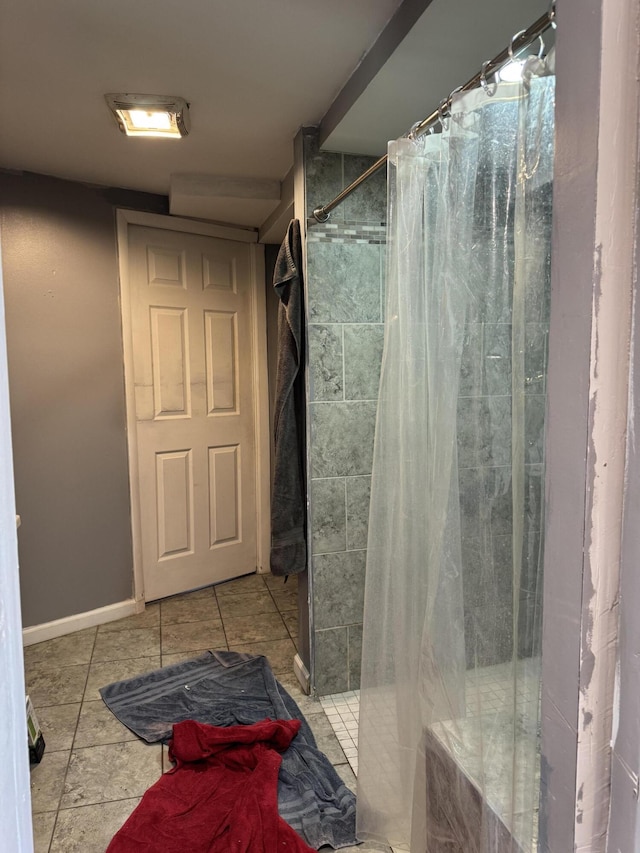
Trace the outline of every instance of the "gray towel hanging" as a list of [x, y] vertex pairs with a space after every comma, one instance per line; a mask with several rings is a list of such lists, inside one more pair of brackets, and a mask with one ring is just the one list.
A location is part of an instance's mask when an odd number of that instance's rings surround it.
[[298, 220], [291, 220], [274, 268], [273, 285], [280, 301], [278, 312], [278, 343], [274, 421], [275, 458], [271, 508], [271, 570], [274, 575], [283, 576], [299, 573], [306, 569], [307, 555], [305, 528], [304, 447], [303, 303], [302, 259], [300, 225]]

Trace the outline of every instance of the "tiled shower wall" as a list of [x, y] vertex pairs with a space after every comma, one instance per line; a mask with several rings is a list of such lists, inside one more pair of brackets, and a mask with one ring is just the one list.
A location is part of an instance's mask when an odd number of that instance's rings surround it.
[[371, 468], [383, 335], [383, 278], [386, 206], [386, 176], [384, 168], [333, 212], [328, 223], [321, 224], [308, 220], [314, 208], [329, 201], [374, 162], [372, 158], [318, 151], [315, 135], [304, 135], [304, 150], [307, 211], [307, 273], [310, 443], [309, 450], [311, 516], [309, 534], [312, 552], [313, 596], [312, 605], [315, 654], [315, 689], [321, 695], [359, 688], [365, 568]]
[[[304, 150], [307, 217], [307, 289], [309, 329], [310, 524], [313, 582], [313, 639], [315, 646], [315, 689], [321, 695], [359, 688], [363, 603], [371, 466], [383, 336], [386, 194], [386, 174], [384, 168], [335, 209], [328, 223], [319, 224], [310, 218], [314, 208], [331, 200], [373, 162], [373, 158], [318, 151], [315, 135], [304, 134]], [[490, 666], [510, 659], [513, 652], [513, 605], [511, 455], [511, 297], [509, 283], [478, 282], [467, 323], [461, 370], [458, 412], [458, 452], [464, 591], [465, 633], [468, 666]], [[518, 655], [525, 658], [538, 652], [542, 589], [537, 570], [542, 546], [543, 458], [548, 312], [548, 256], [542, 256], [526, 295], [525, 368], [525, 496], [523, 570], [519, 591]], [[550, 187], [543, 187], [537, 202], [541, 210], [551, 203]]]
[[[512, 474], [512, 323], [513, 249], [489, 272], [483, 269], [481, 279], [472, 283], [473, 296], [468, 313], [463, 346], [457, 418], [458, 456], [466, 653], [468, 666], [492, 666], [512, 659], [515, 647], [520, 658], [539, 655], [541, 639], [544, 466], [544, 435], [550, 291], [549, 233], [527, 260], [528, 272], [524, 304], [524, 499], [522, 569], [519, 588], [514, 590]], [[545, 183], [528, 202], [537, 211], [541, 227], [551, 228], [552, 187]], [[479, 245], [493, 236], [480, 228], [474, 238]], [[514, 638], [514, 614], [517, 601], [517, 634]], [[483, 191], [481, 172], [475, 198]]]

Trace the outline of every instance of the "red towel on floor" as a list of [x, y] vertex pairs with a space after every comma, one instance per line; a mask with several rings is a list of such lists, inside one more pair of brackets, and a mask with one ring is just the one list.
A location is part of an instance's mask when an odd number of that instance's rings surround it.
[[277, 782], [282, 753], [301, 727], [298, 720], [265, 721], [247, 726], [216, 727], [188, 720], [174, 725], [170, 753], [177, 766], [161, 777], [146, 793], [138, 806], [110, 843], [106, 853], [228, 853], [310, 853], [313, 849], [279, 816], [277, 808]]

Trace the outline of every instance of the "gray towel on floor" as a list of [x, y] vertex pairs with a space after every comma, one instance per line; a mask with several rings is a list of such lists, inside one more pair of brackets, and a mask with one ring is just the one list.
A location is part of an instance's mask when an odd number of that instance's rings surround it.
[[271, 570], [274, 575], [285, 576], [302, 572], [306, 567], [304, 475], [303, 471], [304, 445], [303, 322], [302, 264], [300, 226], [298, 220], [291, 220], [277, 258], [273, 278], [273, 286], [280, 301], [278, 312], [278, 340], [274, 424], [274, 465], [271, 510]]
[[256, 723], [265, 719], [299, 719], [303, 725], [283, 756], [278, 783], [278, 809], [281, 816], [315, 849], [328, 844], [335, 848], [351, 846], [357, 843], [355, 835], [355, 796], [344, 784], [324, 754], [318, 750], [312, 732], [294, 700], [277, 681], [265, 657], [232, 652], [205, 652], [198, 657], [103, 687], [100, 691], [103, 700], [118, 719], [137, 735], [149, 743], [166, 742], [171, 738], [173, 724], [187, 719], [218, 726]]

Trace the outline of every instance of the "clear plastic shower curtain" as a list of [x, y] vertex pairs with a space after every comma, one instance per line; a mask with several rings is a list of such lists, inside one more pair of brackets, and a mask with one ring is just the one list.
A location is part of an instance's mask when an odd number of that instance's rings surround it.
[[385, 339], [373, 467], [365, 600], [359, 740], [358, 835], [363, 840], [378, 840], [419, 853], [502, 853], [503, 849], [532, 850], [535, 841], [538, 788], [538, 717], [542, 571], [544, 404], [548, 317], [554, 81], [545, 62], [530, 58], [521, 84], [500, 84], [492, 97], [481, 89], [454, 98], [451, 115], [440, 133], [390, 142]]

